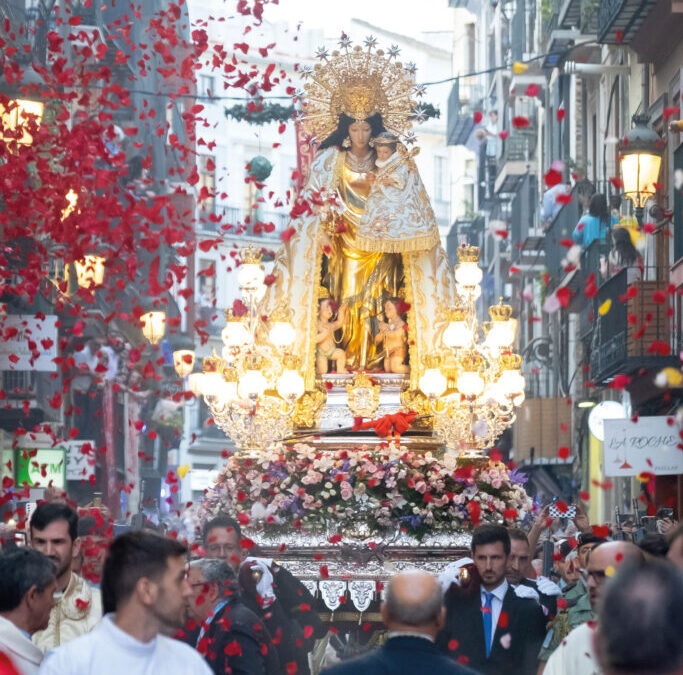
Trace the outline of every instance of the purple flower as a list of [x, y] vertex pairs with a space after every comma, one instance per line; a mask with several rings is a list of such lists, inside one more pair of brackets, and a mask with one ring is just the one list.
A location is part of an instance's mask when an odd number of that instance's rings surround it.
[[509, 479], [512, 484], [523, 485], [527, 482], [528, 476], [520, 471], [516, 469], [509, 472]]

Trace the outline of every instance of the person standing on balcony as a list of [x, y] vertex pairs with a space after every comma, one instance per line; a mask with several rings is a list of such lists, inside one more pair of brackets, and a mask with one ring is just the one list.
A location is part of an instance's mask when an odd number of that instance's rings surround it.
[[627, 283], [632, 283], [642, 276], [643, 266], [643, 259], [641, 255], [633, 244], [629, 230], [624, 227], [617, 227], [612, 233], [612, 246], [604, 265], [601, 269], [603, 277], [608, 278], [614, 276], [626, 268], [628, 269], [627, 275], [628, 275]]
[[596, 240], [606, 240], [609, 232], [618, 224], [619, 220], [616, 216], [610, 214], [609, 208], [606, 196], [601, 193], [596, 193], [591, 199], [589, 207], [589, 214], [581, 217], [572, 234], [572, 238], [575, 243], [580, 245], [584, 251]]

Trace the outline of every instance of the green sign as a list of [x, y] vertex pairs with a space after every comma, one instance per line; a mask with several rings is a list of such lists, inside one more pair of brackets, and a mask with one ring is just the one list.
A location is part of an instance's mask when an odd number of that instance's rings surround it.
[[66, 453], [64, 448], [37, 449], [25, 448], [16, 448], [15, 460], [16, 484], [21, 489], [26, 483], [31, 487], [47, 487], [51, 484], [55, 487], [63, 489], [65, 485], [66, 463]]

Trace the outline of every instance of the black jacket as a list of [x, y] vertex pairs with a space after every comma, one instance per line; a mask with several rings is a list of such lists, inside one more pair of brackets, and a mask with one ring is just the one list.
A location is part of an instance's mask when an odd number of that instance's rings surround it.
[[510, 586], [504, 598], [500, 619], [495, 630], [490, 655], [486, 657], [480, 590], [479, 586], [463, 591], [453, 584], [445, 596], [447, 613], [444, 630], [438, 635], [437, 642], [442, 652], [454, 659], [465, 657], [467, 665], [487, 675], [536, 675], [539, 651], [545, 635], [546, 620], [540, 606], [535, 600], [517, 597]]
[[327, 627], [320, 619], [315, 608], [315, 599], [301, 582], [284, 568], [274, 563], [272, 567], [276, 600], [268, 609], [261, 606], [252, 589], [245, 588], [244, 580], [248, 578], [241, 571], [240, 580], [243, 591], [242, 597], [246, 605], [259, 616], [270, 633], [280, 662], [280, 673], [286, 674], [288, 664], [296, 663], [298, 675], [309, 675], [308, 653], [312, 650], [316, 640], [327, 635]]
[[380, 648], [364, 656], [342, 663], [321, 671], [321, 675], [416, 675], [420, 674], [437, 675], [477, 675], [474, 671], [459, 665], [441, 654], [435, 644], [419, 637], [406, 636], [391, 638]]
[[217, 612], [198, 646], [197, 641], [199, 634], [198, 628], [189, 635], [186, 641], [193, 647], [197, 646], [215, 675], [269, 675], [279, 673], [280, 669], [277, 653], [271, 643], [271, 637], [263, 624], [255, 614], [243, 604], [238, 597], [232, 597], [226, 606]]

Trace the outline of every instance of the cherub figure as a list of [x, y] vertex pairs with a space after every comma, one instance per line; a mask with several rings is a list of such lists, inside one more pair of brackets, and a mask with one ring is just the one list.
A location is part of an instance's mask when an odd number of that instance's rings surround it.
[[383, 361], [384, 371], [394, 373], [409, 373], [409, 367], [404, 363], [407, 353], [407, 325], [398, 312], [398, 300], [388, 299], [384, 303], [384, 311], [386, 322], [379, 322], [379, 332], [375, 337], [375, 344], [384, 343], [384, 349], [385, 353]]
[[330, 360], [335, 361], [335, 370], [339, 373], [346, 373], [346, 354], [344, 350], [337, 346], [334, 336], [335, 331], [343, 325], [346, 309], [345, 303], [339, 309], [337, 319], [333, 321], [334, 308], [331, 299], [325, 299], [320, 302], [316, 339], [316, 367], [318, 374], [322, 375], [328, 373]]

